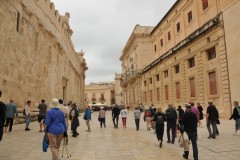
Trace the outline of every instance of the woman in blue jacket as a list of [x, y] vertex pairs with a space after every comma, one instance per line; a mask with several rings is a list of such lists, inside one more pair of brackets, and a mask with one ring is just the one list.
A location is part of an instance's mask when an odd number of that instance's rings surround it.
[[91, 111], [89, 106], [87, 106], [86, 109], [84, 116], [85, 121], [86, 119], [86, 124], [88, 128], [86, 131], [87, 132], [91, 132], [90, 125], [91, 115]]

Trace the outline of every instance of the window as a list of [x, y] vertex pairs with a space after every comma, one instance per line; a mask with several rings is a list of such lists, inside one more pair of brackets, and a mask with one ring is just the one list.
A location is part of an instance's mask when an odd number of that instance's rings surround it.
[[19, 28], [20, 20], [20, 14], [21, 13], [17, 12], [17, 18], [16, 31], [19, 32]]
[[149, 91], [150, 95], [150, 101], [151, 103], [153, 99], [152, 94], [152, 90]]
[[208, 0], [202, 0], [203, 11], [204, 10], [207, 8], [208, 8]]
[[171, 32], [169, 30], [168, 35], [168, 39], [170, 42], [171, 38]]
[[144, 92], [144, 99], [146, 103], [147, 101], [147, 92]]
[[160, 42], [161, 47], [163, 47], [163, 39], [161, 39]]
[[196, 96], [195, 93], [195, 79], [194, 78], [190, 78], [189, 80], [190, 84], [190, 97], [195, 97]]
[[152, 84], [152, 78], [149, 78], [149, 83]]
[[96, 96], [94, 92], [92, 95], [92, 101], [96, 101]]
[[160, 79], [159, 75], [160, 74], [156, 75], [156, 81], [159, 81]]
[[158, 88], [156, 88], [156, 91], [157, 101], [160, 101], [160, 89]]
[[180, 31], [180, 23], [179, 21], [176, 25], [177, 33]]
[[217, 94], [217, 85], [216, 76], [216, 72], [214, 71], [212, 72], [210, 72], [209, 75], [209, 79], [210, 91], [210, 95], [214, 95]]
[[176, 75], [177, 74], [181, 71], [180, 70], [179, 64], [174, 67], [175, 71]]
[[144, 82], [144, 86], [146, 86], [146, 79]]
[[213, 48], [212, 48], [208, 50], [207, 51], [208, 60], [212, 60], [212, 59], [216, 58], [216, 51], [214, 46]]
[[168, 86], [165, 86], [165, 99], [168, 100], [169, 99], [168, 92]]
[[188, 14], [188, 21], [189, 23], [192, 22], [192, 12], [191, 10]]
[[156, 53], [157, 50], [157, 46], [155, 44], [154, 46], [154, 50]]
[[190, 69], [191, 68], [195, 66], [195, 60], [193, 56], [192, 58], [188, 59], [188, 63]]
[[136, 97], [135, 93], [135, 90], [133, 90], [133, 102], [137, 102], [136, 101], [135, 95]]
[[168, 70], [164, 71], [164, 78], [167, 78], [168, 76]]
[[180, 83], [178, 82], [176, 82], [175, 86], [176, 84], [176, 99], [180, 99]]

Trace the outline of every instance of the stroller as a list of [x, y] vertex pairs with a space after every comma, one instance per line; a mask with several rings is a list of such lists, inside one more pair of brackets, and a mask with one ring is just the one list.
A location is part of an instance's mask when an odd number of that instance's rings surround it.
[[67, 157], [68, 158], [72, 157], [71, 156], [71, 154], [70, 154], [67, 146], [68, 144], [68, 138], [66, 137], [63, 138], [63, 143], [62, 156], [62, 158], [65, 150]]

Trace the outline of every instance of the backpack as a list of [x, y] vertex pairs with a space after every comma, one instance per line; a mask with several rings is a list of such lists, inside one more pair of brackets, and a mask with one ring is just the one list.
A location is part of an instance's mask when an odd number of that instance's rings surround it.
[[146, 117], [150, 117], [150, 115], [149, 111], [146, 111], [145, 114]]
[[77, 109], [72, 109], [71, 110], [69, 114], [69, 119], [72, 120], [72, 118], [71, 114], [72, 110], [76, 111], [75, 112], [74, 118], [75, 118], [79, 117], [79, 113]]
[[164, 119], [162, 115], [160, 115], [158, 116], [156, 121], [157, 125], [161, 125], [164, 124]]
[[176, 118], [175, 117], [175, 115], [172, 110], [167, 110], [165, 116], [166, 114], [166, 116], [168, 120]]

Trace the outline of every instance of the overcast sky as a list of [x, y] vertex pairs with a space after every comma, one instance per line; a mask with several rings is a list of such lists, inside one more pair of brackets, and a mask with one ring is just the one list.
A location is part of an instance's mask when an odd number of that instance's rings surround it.
[[177, 0], [52, 0], [54, 3], [56, 8], [62, 16], [66, 12], [70, 12], [70, 25], [73, 32], [72, 40], [76, 51], [81, 51], [82, 48], [85, 53], [85, 58], [89, 69], [86, 71], [86, 83], [95, 82], [112, 81], [114, 78], [115, 72], [121, 73], [121, 62], [119, 61], [122, 51], [136, 24], [139, 24], [143, 26], [156, 26], [157, 24], [175, 2]]

